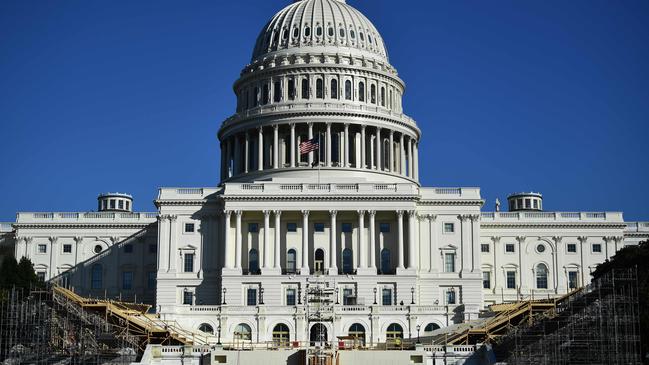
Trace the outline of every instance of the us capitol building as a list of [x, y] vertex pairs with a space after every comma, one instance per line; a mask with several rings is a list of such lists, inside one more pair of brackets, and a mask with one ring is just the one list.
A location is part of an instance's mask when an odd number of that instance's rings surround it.
[[[385, 43], [373, 23], [343, 0], [300, 0], [280, 10], [264, 27], [255, 43], [252, 59], [233, 86], [237, 97], [236, 113], [223, 122], [217, 134], [221, 148], [221, 183], [216, 187], [159, 189], [155, 213], [136, 213], [131, 195], [119, 193], [101, 194], [96, 212], [48, 213], [18, 213], [15, 223], [2, 225], [2, 245], [13, 245], [16, 257], [30, 257], [40, 278], [57, 281], [84, 295], [152, 303], [161, 317], [232, 342], [333, 340], [338, 336], [353, 336], [371, 345], [397, 337], [409, 338], [476, 317], [486, 305], [524, 298], [558, 296], [587, 283], [595, 266], [614, 255], [621, 248], [649, 238], [649, 222], [628, 223], [620, 212], [556, 212], [544, 210], [541, 193], [510, 194], [502, 210], [484, 211], [479, 187], [422, 187], [419, 182], [421, 130], [402, 108], [405, 85], [389, 61]], [[308, 141], [317, 150], [302, 154]]]

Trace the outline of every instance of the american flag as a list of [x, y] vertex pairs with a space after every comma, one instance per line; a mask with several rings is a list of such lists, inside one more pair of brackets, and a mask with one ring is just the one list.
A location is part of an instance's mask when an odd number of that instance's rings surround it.
[[307, 154], [313, 151], [315, 151], [319, 149], [319, 139], [320, 138], [316, 137], [315, 138], [303, 142], [299, 144], [300, 154]]

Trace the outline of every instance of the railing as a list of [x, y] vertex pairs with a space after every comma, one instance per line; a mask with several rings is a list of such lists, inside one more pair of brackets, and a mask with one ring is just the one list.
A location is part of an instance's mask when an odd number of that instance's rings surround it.
[[203, 193], [203, 189], [201, 188], [181, 188], [177, 189], [177, 194], [182, 195], [202, 195]]
[[0, 223], [0, 232], [9, 232], [13, 230], [12, 223]]
[[153, 223], [157, 218], [158, 213], [152, 212], [138, 213], [116, 212], [50, 212], [46, 213], [40, 212], [33, 213], [27, 212], [22, 212], [17, 214], [17, 218], [16, 223], [22, 223], [41, 222], [45, 220], [56, 222], [99, 222], [103, 221], [141, 223]]
[[462, 189], [460, 188], [435, 188], [435, 192], [436, 194], [449, 195], [461, 195], [462, 193]]
[[340, 194], [349, 194], [353, 193], [366, 194], [375, 194], [390, 193], [402, 195], [415, 195], [419, 193], [418, 189], [415, 185], [406, 183], [400, 184], [375, 184], [371, 183], [351, 184], [311, 183], [299, 184], [271, 183], [243, 184], [231, 183], [226, 185], [225, 194], [250, 193], [256, 193], [286, 195], [294, 194], [297, 192], [308, 194], [321, 194], [325, 193]]
[[622, 213], [616, 212], [535, 212], [485, 212], [481, 213], [482, 220], [485, 222], [503, 220], [507, 221], [512, 220], [517, 220], [522, 221], [527, 220], [576, 221], [592, 222], [595, 221], [600, 222], [602, 221], [616, 223], [623, 223]]

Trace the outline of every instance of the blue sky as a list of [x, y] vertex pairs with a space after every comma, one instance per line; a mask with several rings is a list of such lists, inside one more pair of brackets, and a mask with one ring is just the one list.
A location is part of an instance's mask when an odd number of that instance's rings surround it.
[[[531, 190], [544, 192], [546, 210], [624, 211], [628, 220], [649, 220], [649, 1], [550, 0], [546, 1], [493, 0], [489, 1], [349, 0], [375, 23], [387, 43], [391, 60], [408, 86], [403, 106], [424, 132], [420, 148], [422, 183], [428, 186], [480, 186], [489, 211], [496, 197], [504, 199], [509, 192]], [[136, 196], [135, 209], [151, 211], [158, 186], [215, 186], [218, 182], [219, 152], [215, 134], [221, 122], [235, 111], [235, 102], [231, 87], [243, 66], [248, 63], [257, 34], [270, 17], [290, 1], [101, 1], [67, 0], [55, 1], [9, 0], [0, 1], [0, 220], [12, 221], [16, 211], [83, 211], [96, 209], [96, 194], [106, 191], [128, 192]]]

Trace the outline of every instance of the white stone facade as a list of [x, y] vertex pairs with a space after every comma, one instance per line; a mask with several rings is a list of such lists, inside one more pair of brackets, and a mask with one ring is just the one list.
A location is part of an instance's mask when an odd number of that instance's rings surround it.
[[[418, 146], [422, 135], [415, 122], [402, 112], [401, 99], [406, 88], [389, 62], [384, 42], [372, 24], [361, 14], [341, 0], [298, 0], [278, 13], [258, 37], [251, 64], [246, 66], [234, 87], [238, 100], [236, 114], [224, 121], [218, 133], [221, 146], [221, 184], [214, 188], [160, 188], [155, 213], [132, 213], [132, 199], [126, 194], [103, 194], [99, 200], [99, 212], [71, 213], [18, 213], [12, 237], [2, 239], [13, 246], [16, 257], [28, 256], [43, 279], [56, 279], [83, 294], [152, 302], [163, 318], [176, 321], [189, 328], [207, 330], [223, 342], [310, 341], [314, 325], [326, 329], [326, 339], [363, 333], [365, 344], [375, 344], [398, 335], [408, 338], [475, 317], [486, 304], [535, 296], [557, 296], [588, 281], [590, 271], [622, 247], [649, 238], [649, 223], [625, 223], [621, 213], [568, 213], [543, 211], [541, 194], [513, 194], [509, 212], [481, 212], [483, 201], [478, 188], [437, 188], [420, 186]], [[318, 138], [320, 150], [301, 155], [300, 143]], [[316, 288], [321, 290], [319, 305], [306, 294]], [[123, 199], [123, 207], [111, 207], [110, 198]]]

